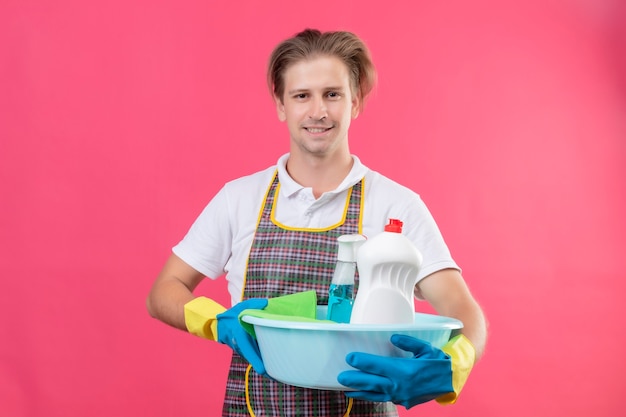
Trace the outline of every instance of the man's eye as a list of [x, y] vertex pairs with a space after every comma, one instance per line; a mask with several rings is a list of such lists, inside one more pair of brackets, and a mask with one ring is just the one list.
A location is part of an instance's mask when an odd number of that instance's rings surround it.
[[339, 93], [335, 92], [330, 92], [327, 94], [329, 98], [336, 98], [340, 97]]
[[308, 96], [304, 93], [301, 93], [294, 96], [297, 99], [304, 99]]

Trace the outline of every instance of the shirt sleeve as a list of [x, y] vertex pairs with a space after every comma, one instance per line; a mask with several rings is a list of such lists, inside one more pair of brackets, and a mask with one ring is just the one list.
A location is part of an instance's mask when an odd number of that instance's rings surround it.
[[413, 241], [416, 246], [423, 256], [423, 260], [418, 277], [418, 282], [425, 277], [440, 270], [450, 268], [460, 270], [460, 268], [453, 259], [447, 245], [433, 216], [421, 198], [417, 194], [409, 206], [406, 216], [406, 236]]
[[209, 278], [214, 279], [224, 274], [224, 268], [230, 256], [232, 237], [229, 218], [229, 203], [227, 189], [223, 187], [208, 204], [194, 222], [182, 240], [172, 249], [173, 253], [189, 265]]
[[368, 233], [373, 235], [382, 231], [391, 217], [403, 221], [403, 234], [412, 241], [422, 255], [422, 263], [418, 274], [417, 283], [429, 275], [440, 270], [450, 268], [460, 270], [453, 258], [434, 218], [419, 194], [408, 188], [375, 172], [370, 172], [370, 176], [366, 178], [370, 180], [369, 194], [366, 188], [366, 211], [367, 217], [363, 227], [368, 226]]

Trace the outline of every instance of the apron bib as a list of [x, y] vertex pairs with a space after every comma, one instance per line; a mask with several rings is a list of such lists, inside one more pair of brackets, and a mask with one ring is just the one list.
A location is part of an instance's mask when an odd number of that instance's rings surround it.
[[[265, 198], [248, 260], [243, 295], [243, 299], [254, 298], [271, 298], [303, 291], [316, 290], [318, 305], [326, 305], [328, 301], [328, 290], [334, 270], [337, 254], [337, 236], [361, 232], [362, 180], [349, 190], [343, 219], [337, 224], [325, 229], [299, 229], [282, 226], [273, 220], [277, 194], [280, 187], [277, 174], [275, 174]], [[233, 352], [227, 383], [223, 412], [224, 417], [262, 416], [339, 417], [397, 417], [396, 407], [390, 403], [377, 403], [358, 400], [350, 401], [342, 392], [308, 389], [283, 384], [257, 374], [242, 357]]]

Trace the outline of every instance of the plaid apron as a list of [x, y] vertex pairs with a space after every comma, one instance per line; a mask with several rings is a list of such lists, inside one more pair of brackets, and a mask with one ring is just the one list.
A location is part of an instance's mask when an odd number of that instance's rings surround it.
[[[317, 293], [318, 304], [325, 305], [328, 301], [328, 291], [335, 265], [337, 253], [337, 239], [340, 235], [361, 233], [360, 220], [362, 198], [362, 180], [351, 188], [348, 195], [344, 217], [340, 223], [325, 229], [301, 229], [287, 228], [272, 222], [272, 216], [279, 187], [278, 177], [275, 173], [265, 198], [248, 260], [243, 298], [269, 298], [314, 289]], [[359, 400], [349, 401], [341, 391], [315, 390], [286, 385], [257, 374], [242, 357], [233, 352], [222, 415], [226, 417], [260, 416], [343, 417], [388, 417], [397, 416], [396, 407], [390, 403], [376, 403]]]

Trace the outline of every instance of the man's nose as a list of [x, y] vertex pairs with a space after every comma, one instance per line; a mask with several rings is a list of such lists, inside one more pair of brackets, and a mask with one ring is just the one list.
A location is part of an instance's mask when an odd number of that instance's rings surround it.
[[316, 120], [320, 120], [327, 117], [327, 107], [325, 101], [321, 98], [317, 98], [311, 101], [311, 107], [309, 113], [309, 118]]

